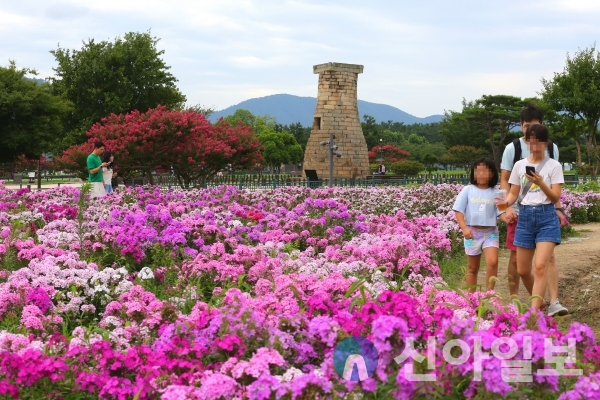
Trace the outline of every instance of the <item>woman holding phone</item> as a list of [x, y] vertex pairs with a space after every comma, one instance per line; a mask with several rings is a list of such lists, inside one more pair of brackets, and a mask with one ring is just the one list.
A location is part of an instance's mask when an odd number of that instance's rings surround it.
[[[545, 152], [549, 138], [548, 128], [540, 124], [533, 124], [527, 130], [525, 136], [530, 152], [530, 156], [514, 164], [509, 180], [511, 187], [505, 202], [510, 206], [517, 201], [519, 208], [519, 217], [516, 229], [514, 243], [517, 248], [517, 270], [529, 292], [533, 295], [532, 305], [536, 310], [541, 308], [547, 285], [547, 268], [555, 246], [561, 244], [561, 237], [560, 224], [553, 204], [559, 201], [564, 180], [561, 164], [553, 159], [546, 157]], [[532, 261], [535, 254], [535, 263], [532, 273]], [[503, 201], [497, 200], [498, 204]]]

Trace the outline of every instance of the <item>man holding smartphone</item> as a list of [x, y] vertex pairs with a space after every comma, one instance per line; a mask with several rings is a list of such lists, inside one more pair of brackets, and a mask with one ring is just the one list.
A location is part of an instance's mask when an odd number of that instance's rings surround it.
[[[524, 136], [527, 129], [531, 125], [543, 123], [543, 114], [541, 110], [533, 105], [530, 105], [521, 112], [520, 120], [523, 133], [523, 137], [518, 139], [519, 143], [509, 143], [506, 147], [503, 154], [501, 165], [501, 188], [510, 191], [510, 186], [508, 182], [516, 158], [521, 159], [528, 157], [530, 154], [528, 146]], [[518, 216], [518, 206], [516, 204], [506, 210], [507, 232], [506, 248], [510, 250], [510, 256], [508, 268], [509, 286], [510, 295], [518, 295], [519, 283], [520, 279], [517, 269], [516, 247], [513, 242], [514, 240]], [[550, 303], [548, 307], [548, 315], [552, 316], [557, 315], [562, 316], [568, 314], [568, 310], [562, 305], [558, 299], [558, 274], [554, 255], [552, 255], [548, 268], [548, 289], [550, 297]], [[559, 155], [557, 146], [551, 142], [551, 147], [546, 150], [546, 154], [558, 161]], [[555, 207], [561, 226], [565, 223], [564, 210], [559, 203], [555, 203]], [[530, 168], [535, 171], [534, 167], [526, 167], [526, 173], [530, 174]], [[527, 288], [528, 292], [531, 294], [531, 288]]]

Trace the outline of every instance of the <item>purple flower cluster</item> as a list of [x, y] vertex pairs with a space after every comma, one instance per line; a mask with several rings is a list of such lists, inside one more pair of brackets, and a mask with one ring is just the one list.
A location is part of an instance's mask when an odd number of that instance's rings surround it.
[[[233, 187], [167, 192], [144, 188], [126, 189], [111, 195], [111, 201], [89, 200], [83, 210], [83, 221], [77, 220], [79, 191], [66, 188], [40, 192], [12, 192], [0, 186], [0, 321], [5, 330], [0, 330], [0, 397], [16, 398], [64, 397], [73, 393], [106, 399], [184, 399], [277, 399], [336, 398], [369, 392], [396, 398], [422, 398], [437, 395], [490, 398], [500, 396], [557, 396], [562, 387], [573, 388], [562, 395], [564, 399], [598, 398], [600, 348], [588, 326], [573, 323], [567, 332], [560, 331], [552, 320], [532, 311], [520, 316], [516, 307], [491, 292], [470, 294], [454, 291], [443, 282], [437, 260], [451, 253], [458, 228], [451, 211], [451, 203], [461, 187], [456, 185], [425, 186], [413, 188], [358, 189], [344, 188], [241, 191]], [[529, 383], [506, 383], [501, 359], [489, 358], [481, 361], [481, 380], [472, 379], [478, 364], [473, 349], [490, 353], [497, 338], [512, 339], [517, 345], [514, 360], [532, 360], [534, 373], [547, 366], [543, 340], [550, 337], [556, 346], [572, 345], [577, 358], [567, 366], [584, 369], [581, 377], [538, 376]], [[335, 371], [333, 352], [340, 341], [350, 336], [364, 336], [377, 347], [379, 361], [374, 375], [362, 382], [348, 382]], [[431, 340], [443, 344], [435, 348], [434, 382], [419, 383], [407, 379], [407, 371], [425, 369], [410, 357], [400, 362], [394, 361], [410, 342], [415, 346], [413, 356], [425, 355]], [[461, 339], [472, 353], [458, 366], [444, 360], [443, 342]], [[571, 206], [590, 203], [590, 194], [565, 193], [565, 203]]]

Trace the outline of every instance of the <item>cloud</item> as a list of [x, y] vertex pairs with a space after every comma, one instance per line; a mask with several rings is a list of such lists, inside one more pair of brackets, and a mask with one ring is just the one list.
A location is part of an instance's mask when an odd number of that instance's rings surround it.
[[100, 2], [72, 0], [42, 7], [34, 0], [0, 3], [0, 43], [4, 65], [11, 57], [20, 65], [38, 69], [42, 78], [51, 75], [55, 61], [48, 51], [57, 47], [78, 49], [86, 39], [111, 40], [130, 31], [148, 31], [160, 38], [159, 49], [165, 50], [164, 59], [179, 80], [179, 87], [191, 103], [202, 103], [224, 108], [252, 97], [280, 93], [315, 96], [317, 92], [317, 78], [312, 71], [313, 65], [331, 61], [362, 64], [365, 68], [357, 83], [360, 99], [396, 106], [416, 116], [439, 114], [445, 109], [458, 109], [463, 97], [472, 100], [483, 94], [509, 94], [533, 97], [541, 88], [540, 77], [552, 78], [554, 72], [564, 68], [566, 54], [591, 45], [600, 32], [595, 3], [578, 0], [481, 2], [468, 0], [459, 3], [436, 0], [426, 2], [388, 2], [293, 0], [231, 0], [218, 2], [213, 0], [107, 0]]
[[88, 14], [89, 10], [86, 6], [70, 3], [54, 3], [46, 8], [45, 15], [51, 19], [60, 20], [69, 20], [82, 17]]

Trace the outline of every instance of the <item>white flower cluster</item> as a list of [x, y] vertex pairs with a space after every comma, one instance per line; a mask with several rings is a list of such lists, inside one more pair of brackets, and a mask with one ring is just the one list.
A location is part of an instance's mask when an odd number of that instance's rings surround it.
[[281, 382], [290, 382], [299, 377], [303, 376], [304, 374], [301, 370], [294, 367], [290, 367], [283, 375], [278, 375], [273, 377], [275, 378]]
[[139, 271], [137, 276], [142, 280], [147, 280], [152, 279], [154, 278], [154, 274], [152, 270], [148, 267], [144, 267]]
[[123, 293], [128, 292], [134, 284], [128, 280], [128, 271], [122, 267], [115, 269], [109, 267], [97, 272], [96, 272], [90, 280], [93, 292], [92, 297], [98, 298], [103, 306]]

